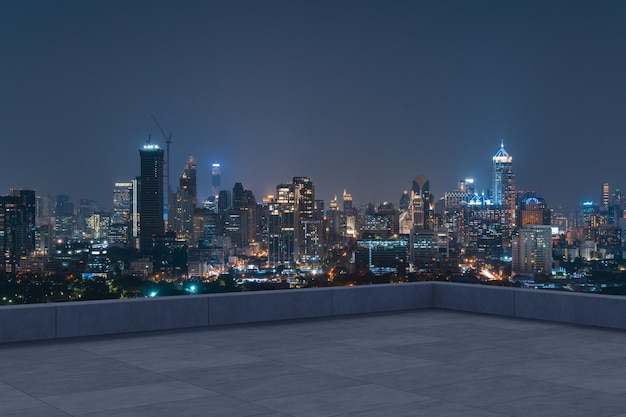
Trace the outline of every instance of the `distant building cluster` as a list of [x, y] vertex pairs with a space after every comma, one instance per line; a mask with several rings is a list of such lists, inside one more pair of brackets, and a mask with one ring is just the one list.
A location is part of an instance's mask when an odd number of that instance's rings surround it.
[[[139, 150], [139, 176], [113, 185], [113, 207], [111, 212], [102, 212], [94, 201], [83, 199], [76, 208], [67, 195], [49, 196], [36, 195], [34, 190], [12, 190], [10, 195], [0, 197], [0, 247], [3, 258], [0, 269], [8, 273], [79, 273], [86, 277], [126, 274], [148, 278], [157, 275], [179, 279], [193, 277], [208, 279], [235, 268], [246, 271], [269, 271], [273, 275], [326, 272], [332, 277], [353, 273], [392, 274], [458, 274], [472, 268], [487, 277], [549, 275], [560, 268], [559, 262], [571, 262], [577, 259], [623, 259], [622, 224], [626, 207], [626, 199], [619, 190], [610, 193], [609, 184], [603, 184], [600, 203], [584, 202], [574, 213], [564, 213], [548, 206], [545, 200], [531, 192], [516, 189], [513, 160], [502, 143], [492, 158], [493, 180], [489, 189], [479, 189], [471, 178], [460, 181], [456, 190], [449, 191], [438, 199], [430, 192], [430, 179], [420, 174], [412, 180], [411, 187], [400, 195], [397, 204], [387, 202], [357, 206], [348, 190], [327, 202], [316, 198], [314, 181], [308, 176], [294, 176], [290, 181], [276, 185], [275, 194], [258, 199], [240, 183], [224, 189], [221, 182], [221, 164], [211, 165], [211, 193], [200, 201], [197, 189], [197, 164], [194, 157], [188, 158], [174, 191], [166, 181], [166, 158], [164, 150], [149, 143]], [[113, 248], [132, 251], [132, 259], [122, 261], [109, 255]], [[476, 263], [489, 264], [491, 268], [478, 268]]]

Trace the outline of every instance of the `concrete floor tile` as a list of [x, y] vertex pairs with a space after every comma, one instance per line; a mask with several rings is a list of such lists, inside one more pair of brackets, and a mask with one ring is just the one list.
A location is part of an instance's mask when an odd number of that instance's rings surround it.
[[125, 364], [108, 358], [98, 357], [91, 361], [73, 364], [69, 365], [65, 363], [54, 363], [47, 367], [45, 373], [37, 369], [30, 369], [26, 372], [11, 376], [11, 382], [12, 386], [28, 394], [38, 397], [60, 395], [120, 387], [161, 382], [165, 382], [169, 379], [156, 373]]
[[48, 404], [72, 415], [98, 411], [108, 411], [118, 409], [151, 405], [158, 403], [176, 400], [187, 400], [204, 397], [216, 397], [216, 393], [181, 382], [174, 381], [165, 383], [149, 384], [93, 391], [72, 394], [41, 397], [41, 400]]
[[396, 371], [365, 375], [359, 376], [358, 379], [400, 390], [411, 391], [415, 392], [421, 388], [433, 387], [458, 383], [480, 383], [480, 380], [494, 377], [501, 374], [493, 372], [475, 369], [457, 365], [451, 365], [438, 363], [434, 365], [408, 369], [404, 369]]
[[558, 355], [568, 356], [577, 359], [594, 361], [609, 360], [620, 358], [626, 358], [626, 345], [618, 343], [605, 342], [599, 342], [582, 345], [564, 347], [558, 351]]
[[363, 412], [374, 409], [426, 400], [428, 397], [413, 394], [374, 385], [362, 385], [353, 387], [334, 389], [310, 394], [306, 393], [285, 397], [258, 401], [257, 404], [297, 417], [322, 417], [333, 416], [355, 412]]
[[305, 365], [306, 368], [327, 372], [331, 374], [342, 376], [358, 376], [400, 370], [432, 366], [435, 362], [425, 359], [414, 358], [391, 354], [385, 352], [381, 352], [377, 355], [373, 356], [359, 357], [338, 361], [328, 361]]
[[484, 408], [495, 412], [499, 412], [514, 417], [526, 417], [530, 416], [537, 417], [610, 417], [626, 412], [626, 400], [623, 395], [609, 394], [589, 390], [574, 389], [563, 392], [529, 398], [514, 400], [486, 406]]
[[442, 385], [435, 387], [426, 387], [411, 391], [413, 392], [446, 401], [450, 401], [475, 407], [481, 407], [487, 405], [510, 401], [528, 399], [539, 396], [548, 395], [572, 389], [570, 387], [523, 377], [509, 376], [496, 376], [475, 381]]
[[300, 373], [305, 369], [297, 365], [273, 361], [260, 361], [251, 363], [213, 367], [209, 369], [205, 368], [197, 369], [187, 369], [162, 373], [167, 376], [173, 379], [184, 381], [202, 387], [212, 387], [218, 385], [236, 383], [240, 381], [253, 381], [280, 376]]
[[313, 394], [317, 392], [354, 386], [363, 385], [362, 381], [307, 369], [303, 369], [301, 372], [292, 374], [273, 376], [260, 379], [245, 380], [245, 379], [229, 383], [209, 386], [207, 388], [220, 393], [247, 401], [256, 401], [275, 398], [292, 396], [304, 392], [308, 394]]
[[359, 411], [352, 413], [335, 415], [334, 417], [509, 417], [508, 415], [494, 412], [474, 407], [437, 400], [425, 400], [422, 401], [404, 404], [387, 406], [380, 408]]
[[526, 360], [519, 362], [503, 363], [499, 363], [481, 368], [482, 370], [505, 374], [528, 377], [534, 379], [556, 381], [560, 378], [576, 375], [587, 375], [591, 372], [595, 372], [606, 369], [612, 369], [612, 365], [604, 364], [600, 366], [595, 362], [570, 357], [560, 356], [548, 357], [534, 360]]
[[135, 349], [110, 353], [109, 352], [108, 356], [124, 363], [155, 372], [166, 372], [184, 369], [205, 368], [228, 365], [251, 363], [259, 361], [257, 357], [237, 352], [228, 351], [223, 349], [210, 346], [188, 343], [186, 346], [175, 349], [168, 347], [155, 347], [148, 349]]
[[626, 394], [626, 368], [600, 369], [589, 367], [586, 372], [577, 374], [550, 379], [551, 382], [569, 386], [608, 393], [621, 394]]
[[3, 417], [67, 417], [71, 415], [62, 411], [50, 406], [46, 405], [32, 408], [22, 409], [11, 411], [5, 413], [0, 411], [0, 416]]
[[143, 406], [132, 407], [81, 414], [77, 414], [76, 417], [247, 417], [270, 416], [273, 411], [261, 406], [256, 405], [243, 401], [225, 396], [213, 396], [206, 398], [199, 398], [177, 401], [166, 401], [155, 404], [151, 404]]
[[366, 336], [343, 338], [336, 340], [338, 343], [360, 348], [364, 348], [375, 349], [385, 347], [403, 345], [408, 345], [431, 342], [439, 341], [443, 338], [417, 334], [412, 332], [411, 333], [395, 331], [379, 338], [374, 338]]
[[4, 413], [13, 412], [33, 408], [41, 407], [46, 405], [45, 403], [35, 398], [4, 383], [0, 383], [0, 415]]

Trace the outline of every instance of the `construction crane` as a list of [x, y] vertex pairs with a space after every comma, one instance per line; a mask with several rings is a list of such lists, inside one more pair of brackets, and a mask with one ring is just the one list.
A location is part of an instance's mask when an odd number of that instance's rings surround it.
[[172, 132], [168, 135], [166, 135], [155, 116], [151, 114], [151, 116], [164, 138], [166, 142], [166, 156], [164, 173], [165, 179], [164, 184], [165, 182], [167, 196], [164, 200], [165, 210], [167, 214], [167, 223], [166, 230], [171, 230], [172, 226], [171, 218], [171, 214], [169, 210], [172, 197], [172, 192], [170, 184], [170, 145], [172, 142], [171, 138], [172, 136]]

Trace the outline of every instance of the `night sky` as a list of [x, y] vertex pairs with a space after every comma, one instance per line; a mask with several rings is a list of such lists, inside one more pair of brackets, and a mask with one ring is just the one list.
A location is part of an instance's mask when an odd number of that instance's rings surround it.
[[612, 191], [626, 185], [626, 1], [268, 1], [0, 1], [0, 124], [1, 134], [0, 195], [12, 188], [35, 189], [38, 194], [69, 194], [76, 205], [80, 198], [95, 198], [105, 210], [111, 206], [113, 182], [130, 180], [139, 174], [139, 149], [151, 135], [152, 143], [166, 144], [150, 115], [155, 115], [168, 135], [172, 131], [171, 178], [174, 190], [188, 155], [197, 157], [199, 198], [204, 201], [210, 190], [210, 163], [222, 163], [222, 188], [230, 190], [236, 181], [253, 191], [258, 201], [294, 176], [310, 176], [316, 185], [316, 197], [327, 200], [347, 189], [360, 207], [370, 201], [397, 201], [418, 174], [427, 175], [436, 198], [455, 188], [459, 180], [473, 176], [480, 190], [491, 188], [492, 157], [502, 141], [513, 159], [518, 189], [534, 190], [552, 206], [572, 206], [584, 199], [600, 200], [602, 182], [609, 182]]

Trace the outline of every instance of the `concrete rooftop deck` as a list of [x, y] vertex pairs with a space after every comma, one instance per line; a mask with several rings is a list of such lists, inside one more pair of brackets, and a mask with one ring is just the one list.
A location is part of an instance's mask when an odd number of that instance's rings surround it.
[[429, 309], [401, 312], [168, 331], [0, 345], [0, 417], [114, 416], [199, 416], [244, 417], [383, 416], [387, 417], [428, 416], [496, 417], [501, 416], [626, 416], [626, 335], [624, 331]]

